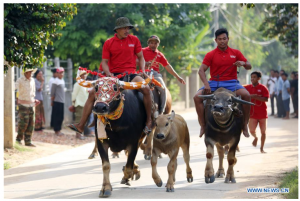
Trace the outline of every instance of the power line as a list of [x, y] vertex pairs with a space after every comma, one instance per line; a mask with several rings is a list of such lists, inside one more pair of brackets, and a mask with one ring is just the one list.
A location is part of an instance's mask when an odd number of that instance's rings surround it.
[[247, 40], [252, 43], [257, 44], [264, 46], [266, 46], [277, 40], [273, 39], [269, 41], [266, 41], [262, 42], [253, 40], [243, 35], [242, 36], [238, 30], [236, 30], [236, 29], [228, 19], [222, 10], [223, 9], [219, 9], [219, 10], [225, 19], [237, 34]]

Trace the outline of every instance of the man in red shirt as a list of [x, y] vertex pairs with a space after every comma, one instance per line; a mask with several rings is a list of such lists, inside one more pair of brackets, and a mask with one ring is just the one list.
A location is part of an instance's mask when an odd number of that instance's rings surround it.
[[[157, 49], [160, 43], [160, 40], [158, 36], [154, 35], [152, 37], [151, 35], [147, 42], [149, 46], [142, 49], [144, 58], [145, 58], [146, 63], [146, 67], [149, 69], [153, 68], [153, 71], [155, 79], [159, 81], [163, 86], [164, 88], [166, 87], [161, 75], [159, 71], [159, 64], [160, 64], [172, 75], [177, 78], [177, 79], [180, 83], [185, 84], [185, 81], [180, 77], [169, 63], [165, 57], [163, 53], [162, 53]], [[167, 99], [165, 90], [159, 87], [157, 89], [159, 90], [160, 94], [160, 98], [161, 104], [159, 110], [159, 114], [163, 114], [166, 104], [166, 99]]]
[[255, 138], [252, 144], [253, 144], [256, 148], [258, 139], [256, 135], [256, 128], [258, 123], [261, 131], [261, 147], [260, 149], [261, 153], [266, 153], [263, 149], [266, 137], [266, 124], [268, 116], [267, 113], [267, 108], [266, 103], [268, 100], [269, 96], [269, 92], [267, 88], [263, 85], [258, 82], [261, 78], [261, 72], [255, 71], [251, 73], [251, 82], [252, 84], [244, 86], [249, 92], [251, 97], [251, 102], [255, 104], [256, 105], [251, 106], [250, 113], [249, 128], [251, 135]]
[[[145, 80], [136, 74], [130, 74], [136, 71], [136, 55], [139, 60], [139, 65], [145, 76], [147, 76], [145, 73], [145, 62], [142, 51], [141, 43], [137, 37], [129, 34], [130, 29], [135, 28], [130, 23], [128, 18], [124, 17], [116, 19], [116, 26], [114, 29], [115, 33], [114, 37], [107, 39], [103, 46], [102, 57], [102, 62], [101, 62], [103, 70], [107, 76], [115, 76], [122, 73], [127, 72], [130, 76], [130, 80], [134, 82], [139, 82]], [[82, 118], [78, 124], [70, 124], [69, 127], [77, 132], [82, 133], [85, 124], [92, 110], [94, 102], [94, 94], [95, 93], [91, 92], [87, 101], [84, 107]], [[144, 130], [148, 134], [151, 130], [151, 105], [152, 107], [151, 92], [149, 86], [139, 89], [143, 94], [144, 99], [143, 99], [147, 115], [146, 126]]]
[[[195, 105], [198, 116], [198, 120], [201, 127], [200, 134], [201, 138], [205, 131], [204, 110], [203, 99], [197, 96], [204, 94], [209, 94], [213, 91], [220, 87], [223, 87], [231, 91], [235, 91], [237, 96], [241, 96], [242, 99], [246, 101], [250, 101], [250, 94], [244, 87], [240, 85], [237, 79], [237, 68], [242, 66], [247, 70], [251, 69], [251, 65], [239, 50], [233, 49], [228, 46], [229, 37], [228, 36], [228, 31], [224, 28], [220, 28], [215, 33], [215, 41], [217, 44], [217, 48], [207, 53], [205, 56], [198, 72], [200, 78], [204, 85], [195, 95], [194, 98]], [[250, 109], [250, 105], [243, 104], [244, 123], [243, 134], [247, 137], [249, 137], [248, 128], [249, 115]], [[211, 76], [210, 81], [207, 81], [205, 72], [209, 67]]]

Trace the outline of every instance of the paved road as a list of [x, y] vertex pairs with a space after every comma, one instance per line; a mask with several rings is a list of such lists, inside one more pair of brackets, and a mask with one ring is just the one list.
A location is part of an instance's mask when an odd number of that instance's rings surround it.
[[[241, 152], [237, 153], [237, 163], [234, 169], [237, 183], [235, 184], [225, 184], [223, 179], [218, 179], [212, 184], [206, 184], [204, 181], [204, 171], [206, 160], [205, 155], [206, 151], [203, 138], [198, 137], [200, 128], [197, 122], [195, 110], [190, 110], [181, 114], [187, 121], [190, 132], [191, 139], [190, 154], [191, 159], [190, 164], [193, 171], [194, 183], [188, 183], [186, 182], [185, 166], [181, 151], [179, 154], [175, 188], [175, 193], [166, 193], [164, 187], [168, 178], [166, 166], [169, 160], [165, 154], [162, 159], [158, 159], [158, 171], [164, 183], [162, 188], [156, 187], [151, 176], [151, 166], [149, 162], [144, 160], [141, 150], [139, 151], [136, 162], [140, 165], [141, 173], [141, 178], [137, 181], [133, 181], [130, 187], [120, 184], [122, 176], [122, 167], [125, 163], [126, 159], [125, 155], [122, 153], [119, 159], [111, 159], [111, 163], [112, 167], [110, 177], [113, 188], [112, 198], [117, 199], [140, 198], [162, 198], [176, 199], [195, 198], [203, 199], [214, 198], [279, 198], [279, 194], [253, 194], [247, 193], [247, 188], [252, 187], [278, 187], [279, 178], [286, 172], [294, 168], [298, 165], [298, 119], [285, 120], [277, 119], [270, 117], [268, 121], [267, 137], [265, 147], [266, 155], [259, 152], [260, 141], [255, 149], [251, 144], [253, 139], [242, 137], [240, 145]], [[44, 199], [48, 198], [61, 199], [85, 199], [89, 198], [98, 199], [98, 195], [102, 184], [102, 174], [101, 161], [99, 157], [92, 160], [87, 159], [93, 147], [92, 143], [33, 161], [11, 169], [4, 171], [4, 198], [8, 199], [13, 198], [17, 198], [30, 199], [35, 198]], [[213, 163], [216, 171], [218, 167], [218, 160], [216, 150]], [[225, 169], [229, 166], [224, 162]]]

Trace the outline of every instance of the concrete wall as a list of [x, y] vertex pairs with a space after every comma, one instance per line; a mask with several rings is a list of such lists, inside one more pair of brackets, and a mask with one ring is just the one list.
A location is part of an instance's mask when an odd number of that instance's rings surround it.
[[16, 136], [15, 127], [15, 100], [14, 79], [14, 68], [9, 68], [9, 69], [6, 75], [4, 75], [4, 126], [4, 148], [12, 148], [14, 144]]

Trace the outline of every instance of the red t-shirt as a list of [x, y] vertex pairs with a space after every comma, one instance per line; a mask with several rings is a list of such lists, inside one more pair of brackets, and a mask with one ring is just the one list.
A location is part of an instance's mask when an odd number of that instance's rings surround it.
[[[250, 114], [250, 118], [259, 119], [263, 119], [268, 118], [267, 111], [267, 107], [266, 102], [260, 101], [255, 99], [251, 99], [251, 102], [255, 104], [254, 106], [252, 105], [251, 104]], [[248, 91], [251, 94], [256, 94], [262, 97], [266, 97], [269, 98], [269, 92], [267, 88], [263, 85], [259, 83], [258, 85], [254, 87], [252, 84], [248, 85], [244, 85], [244, 86]]]
[[103, 71], [102, 64], [103, 63], [100, 63], [99, 70], [101, 73]]
[[206, 54], [204, 58], [202, 63], [210, 67], [210, 73], [211, 77], [210, 80], [216, 80], [217, 82], [217, 75], [219, 75], [219, 81], [223, 81], [228, 80], [237, 79], [237, 67], [235, 66], [232, 67], [233, 63], [237, 61], [242, 61], [246, 62], [247, 60], [239, 50], [233, 49], [228, 46], [228, 47], [225, 51], [221, 51], [218, 47], [211, 51]]
[[116, 33], [112, 38], [108, 39], [104, 44], [102, 54], [102, 59], [109, 59], [108, 63], [109, 69], [111, 73], [115, 73], [134, 72], [136, 69], [136, 57], [135, 55], [140, 52], [141, 52], [142, 49], [141, 44], [139, 40], [136, 36], [130, 35], [129, 35], [124, 39], [119, 39]]
[[[146, 48], [142, 48], [144, 58], [146, 62], [152, 62], [152, 60], [156, 57], [156, 58], [152, 65], [153, 70], [159, 72], [159, 64], [160, 64], [164, 67], [170, 64], [168, 62], [167, 60], [163, 54], [159, 51], [157, 49], [154, 53], [149, 47], [144, 47]], [[157, 57], [155, 56], [157, 55]]]

